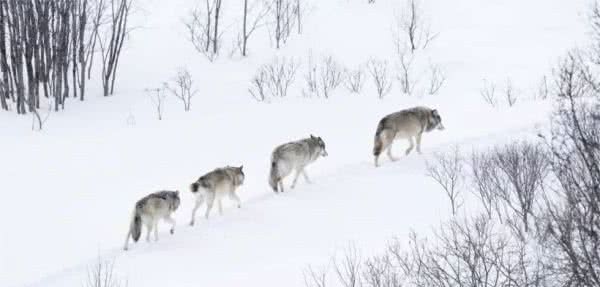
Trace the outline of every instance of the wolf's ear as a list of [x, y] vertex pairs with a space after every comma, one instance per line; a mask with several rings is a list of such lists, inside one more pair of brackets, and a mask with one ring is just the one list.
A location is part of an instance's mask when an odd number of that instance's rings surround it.
[[180, 192], [179, 191], [179, 190], [176, 190], [175, 192], [178, 196]]
[[315, 136], [311, 134], [310, 137], [311, 139], [315, 139]]
[[437, 109], [433, 109], [432, 111], [432, 115], [437, 116], [439, 115]]
[[239, 168], [240, 172], [241, 171], [243, 170], [243, 166], [242, 164]]

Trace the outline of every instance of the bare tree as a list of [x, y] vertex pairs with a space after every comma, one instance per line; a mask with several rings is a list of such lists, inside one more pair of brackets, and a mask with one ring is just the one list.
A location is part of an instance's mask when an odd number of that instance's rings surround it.
[[393, 37], [397, 50], [407, 45], [411, 53], [418, 49], [425, 49], [429, 44], [437, 35], [431, 32], [430, 25], [424, 18], [422, 9], [419, 0], [408, 0], [408, 7], [404, 9], [404, 13], [400, 14], [397, 18], [397, 25], [393, 33]]
[[446, 79], [444, 74], [440, 67], [437, 65], [431, 65], [430, 68], [430, 78], [429, 87], [428, 91], [430, 95], [435, 95], [433, 94], [439, 93], [438, 92], [444, 84]]
[[544, 75], [542, 79], [539, 84], [536, 97], [543, 100], [547, 99], [550, 92], [548, 84], [547, 77]]
[[164, 83], [164, 88], [172, 94], [175, 97], [182, 101], [185, 111], [189, 111], [191, 106], [191, 101], [193, 97], [197, 94], [197, 90], [193, 86], [193, 81], [191, 75], [187, 69], [183, 68], [178, 71], [173, 84], [169, 85], [168, 83]]
[[576, 72], [588, 68], [577, 65], [598, 65], [594, 63], [576, 62], [568, 58], [558, 66], [559, 73], [555, 75], [558, 89], [554, 92], [559, 98], [559, 104], [552, 121], [552, 131], [546, 141], [551, 151], [552, 174], [558, 183], [553, 190], [553, 195], [546, 198], [546, 225], [548, 230], [545, 242], [560, 277], [563, 286], [600, 286], [600, 224], [600, 162], [600, 95]]
[[271, 7], [269, 2], [265, 2], [257, 0], [253, 1], [252, 7], [248, 7], [248, 0], [244, 0], [243, 26], [241, 38], [241, 43], [240, 48], [242, 56], [247, 56], [247, 49], [248, 41], [253, 33], [260, 27], [266, 24], [264, 20], [270, 11]]
[[390, 92], [392, 85], [390, 77], [388, 70], [388, 62], [384, 60], [377, 60], [373, 59], [368, 62], [368, 68], [373, 80], [376, 87], [377, 93], [379, 98], [381, 99], [387, 95]]
[[461, 155], [458, 146], [455, 146], [452, 150], [446, 154], [442, 154], [438, 153], [434, 154], [434, 162], [427, 161], [426, 165], [427, 175], [435, 180], [444, 190], [450, 201], [452, 214], [456, 215], [458, 208], [462, 207], [463, 201], [460, 191], [464, 180], [463, 170], [464, 160]]
[[275, 43], [277, 49], [279, 49], [282, 44], [286, 43], [290, 36], [295, 24], [296, 24], [295, 19], [296, 8], [297, 6], [296, 0], [273, 0], [273, 8], [272, 10], [274, 21], [269, 23], [272, 29], [272, 36]]
[[[221, 15], [221, 10], [222, 0], [204, 0], [205, 7], [196, 9], [191, 12], [190, 17], [185, 23], [187, 29], [190, 34], [190, 40], [196, 50], [205, 56], [211, 62], [217, 58], [219, 52], [222, 33], [219, 30], [219, 22]], [[249, 38], [249, 34], [246, 34]]]
[[259, 101], [264, 101], [270, 98], [281, 98], [286, 97], [289, 89], [295, 78], [298, 66], [293, 59], [287, 59], [283, 57], [276, 57], [271, 63], [261, 66], [252, 80], [252, 85], [248, 90], [252, 97]]
[[489, 82], [485, 80], [483, 82], [483, 86], [480, 90], [480, 94], [485, 102], [494, 107], [497, 105], [497, 101], [496, 88], [495, 84], [493, 82]]
[[351, 70], [346, 70], [345, 75], [346, 73], [343, 83], [347, 90], [351, 92], [351, 93], [360, 94], [364, 85], [365, 77], [364, 67], [363, 66], [359, 66], [355, 69]]
[[414, 58], [413, 55], [406, 52], [402, 52], [398, 55], [399, 57], [399, 61], [398, 68], [399, 72], [398, 77], [403, 93], [407, 95], [411, 95], [413, 93], [413, 89], [415, 85], [415, 81], [412, 77], [412, 66]]
[[163, 116], [163, 102], [165, 98], [165, 94], [162, 88], [155, 88], [153, 89], [146, 89], [145, 91], [155, 105], [157, 114], [158, 120], [162, 120]]
[[98, 41], [102, 58], [102, 77], [103, 93], [104, 97], [114, 94], [114, 86], [118, 64], [120, 59], [122, 48], [128, 33], [128, 20], [131, 10], [133, 0], [110, 0], [110, 18], [109, 23], [104, 31], [98, 33]]

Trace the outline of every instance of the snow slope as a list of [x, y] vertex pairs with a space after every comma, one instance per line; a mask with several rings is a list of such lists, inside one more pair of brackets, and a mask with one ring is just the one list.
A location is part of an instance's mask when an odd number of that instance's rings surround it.
[[[305, 62], [310, 51], [317, 56], [331, 54], [347, 66], [355, 66], [373, 57], [394, 60], [390, 34], [397, 1], [380, 1], [375, 7], [356, 1], [314, 1], [303, 36], [292, 39], [281, 52], [263, 46], [265, 34], [258, 34], [249, 59], [223, 58], [210, 65], [188, 45], [181, 21], [194, 1], [141, 1], [135, 19], [140, 28], [134, 33], [120, 72], [118, 95], [107, 99], [95, 97], [84, 103], [72, 102], [66, 111], [51, 115], [43, 132], [30, 132], [30, 118], [15, 118], [14, 114], [0, 113], [0, 129], [5, 135], [0, 143], [1, 159], [11, 165], [0, 165], [4, 200], [0, 215], [0, 286], [80, 286], [88, 268], [99, 257], [115, 260], [118, 274], [128, 279], [130, 286], [240, 286], [303, 286], [302, 271], [308, 264], [328, 265], [330, 257], [352, 243], [366, 255], [377, 253], [392, 236], [404, 237], [411, 229], [425, 232], [449, 215], [448, 205], [441, 190], [424, 174], [425, 158], [454, 144], [467, 151], [527, 136], [544, 126], [552, 103], [530, 100], [539, 80], [565, 50], [585, 42], [585, 1], [477, 1], [473, 0], [427, 1], [423, 6], [439, 36], [422, 57], [423, 67], [430, 61], [441, 65], [447, 73], [447, 84], [437, 96], [401, 96], [397, 85], [385, 100], [376, 100], [372, 86], [367, 85], [362, 95], [350, 95], [341, 89], [331, 100], [301, 99], [302, 73], [290, 98], [267, 104], [254, 102], [245, 91], [256, 67], [280, 53]], [[384, 114], [415, 105], [427, 105], [439, 108], [447, 131], [427, 133], [423, 141], [423, 155], [412, 154], [393, 164], [384, 159], [381, 169], [372, 167], [372, 137], [377, 122]], [[266, 185], [270, 153], [275, 145], [312, 134], [323, 136], [330, 155], [307, 169], [314, 184], [299, 183], [296, 189], [276, 196]], [[199, 219], [196, 227], [188, 227], [192, 198], [186, 187], [197, 177], [214, 168], [228, 164], [245, 165], [246, 183], [241, 189], [242, 209], [226, 208], [222, 217], [216, 211], [210, 220]], [[135, 200], [158, 189], [180, 189], [183, 203], [177, 213], [178, 229], [172, 237], [162, 225], [160, 242], [135, 244], [128, 253], [120, 251]], [[167, 101], [164, 121], [157, 121], [143, 89], [155, 87], [175, 74], [176, 67], [189, 66], [201, 91], [188, 114], [172, 97]], [[483, 79], [504, 83], [509, 76], [522, 98], [515, 108], [485, 106], [478, 94]], [[406, 144], [400, 141], [393, 148], [400, 155]], [[135, 118], [135, 125], [127, 125], [127, 119]]]

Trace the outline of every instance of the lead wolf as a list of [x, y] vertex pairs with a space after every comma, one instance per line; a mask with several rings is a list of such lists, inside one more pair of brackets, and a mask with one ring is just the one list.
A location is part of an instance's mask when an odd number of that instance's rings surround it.
[[148, 195], [136, 202], [131, 221], [130, 228], [125, 241], [124, 250], [128, 250], [128, 244], [130, 236], [136, 243], [139, 239], [141, 234], [142, 225], [145, 225], [147, 229], [147, 235], [146, 240], [150, 242], [150, 234], [154, 229], [155, 240], [158, 240], [158, 223], [160, 219], [163, 219], [171, 224], [170, 234], [174, 233], [176, 221], [171, 218], [171, 214], [177, 210], [180, 204], [179, 191], [160, 191]]
[[217, 198], [220, 215], [222, 212], [222, 208], [221, 199], [224, 195], [228, 195], [233, 200], [237, 202], [238, 209], [241, 207], [241, 201], [235, 192], [237, 188], [243, 184], [245, 177], [243, 170], [243, 166], [237, 167], [226, 166], [228, 167], [218, 168], [202, 176], [195, 182], [191, 184], [190, 189], [196, 198], [196, 202], [192, 212], [192, 215], [190, 225], [193, 226], [195, 222], [195, 214], [200, 205], [206, 200], [207, 206], [205, 218], [208, 218], [214, 202]]
[[275, 192], [284, 192], [283, 179], [295, 170], [295, 177], [290, 188], [294, 188], [300, 174], [302, 174], [307, 182], [311, 183], [305, 171], [306, 166], [312, 163], [321, 156], [326, 157], [328, 154], [325, 148], [325, 143], [321, 138], [310, 135], [309, 138], [287, 143], [276, 147], [272, 154], [271, 161], [271, 166], [269, 182], [270, 185]]
[[391, 161], [398, 160], [392, 155], [391, 146], [395, 139], [403, 138], [409, 140], [409, 147], [404, 154], [408, 155], [414, 147], [416, 138], [416, 149], [418, 153], [422, 153], [420, 147], [423, 132], [429, 132], [435, 129], [444, 130], [441, 118], [437, 110], [424, 107], [414, 107], [389, 114], [380, 120], [375, 135], [374, 146], [373, 153], [375, 157], [375, 166], [379, 165], [378, 161], [380, 154], [387, 149], [387, 154]]

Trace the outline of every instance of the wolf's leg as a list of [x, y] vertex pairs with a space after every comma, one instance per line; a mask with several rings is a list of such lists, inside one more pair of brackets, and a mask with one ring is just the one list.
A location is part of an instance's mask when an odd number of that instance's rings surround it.
[[128, 250], [128, 245], [129, 239], [131, 235], [131, 228], [128, 232], [125, 240], [124, 247], [123, 249], [126, 251]]
[[389, 157], [391, 153], [390, 149], [395, 137], [395, 133], [390, 130], [384, 130], [379, 136], [376, 143], [376, 147], [374, 151], [375, 159], [375, 166], [378, 167], [379, 165], [379, 157], [384, 151], [388, 150], [388, 157]]
[[409, 137], [408, 139], [409, 143], [409, 146], [405, 153], [407, 155], [411, 152], [414, 147], [414, 142], [412, 137]]
[[295, 188], [297, 181], [302, 169], [296, 169], [295, 172], [295, 176], [291, 186], [292, 189]]
[[146, 241], [149, 242], [150, 242], [150, 238], [153, 227], [153, 226], [152, 222], [147, 222], [149, 223], [146, 223], [147, 232]]
[[204, 201], [204, 197], [202, 196], [201, 196], [197, 198], [195, 205], [192, 211], [192, 215], [190, 223], [190, 224], [192, 227], [195, 223], [195, 218], [197, 209], [201, 206]]
[[283, 181], [281, 178], [278, 182], [280, 192], [284, 192], [284, 186]]
[[309, 178], [305, 170], [306, 169], [302, 169], [302, 173], [304, 178], [307, 183], [312, 184], [312, 182]]
[[220, 197], [217, 199], [218, 203], [219, 215], [223, 215], [222, 200]]
[[387, 154], [390, 160], [392, 161], [396, 161], [399, 159], [395, 157], [392, 154], [392, 145], [390, 144], [387, 149]]
[[158, 219], [154, 219], [153, 223], [154, 225], [153, 230], [154, 228], [154, 233], [155, 241], [158, 241], [159, 237], [158, 239]]
[[215, 200], [215, 193], [213, 192], [209, 192], [207, 195], [207, 200], [206, 198], [207, 206], [206, 212], [205, 214], [205, 218], [207, 219], [209, 218], [209, 214], [211, 210]]
[[421, 143], [422, 133], [418, 133], [420, 134], [417, 134], [416, 139], [416, 151], [420, 154], [422, 154], [421, 149]]
[[234, 191], [232, 191], [229, 193], [230, 199], [231, 199], [237, 202], [237, 207], [240, 208], [241, 208], [241, 201], [240, 199]]
[[174, 234], [175, 229], [176, 225], [176, 221], [169, 215], [168, 215], [164, 217], [164, 220], [171, 224], [170, 234]]

